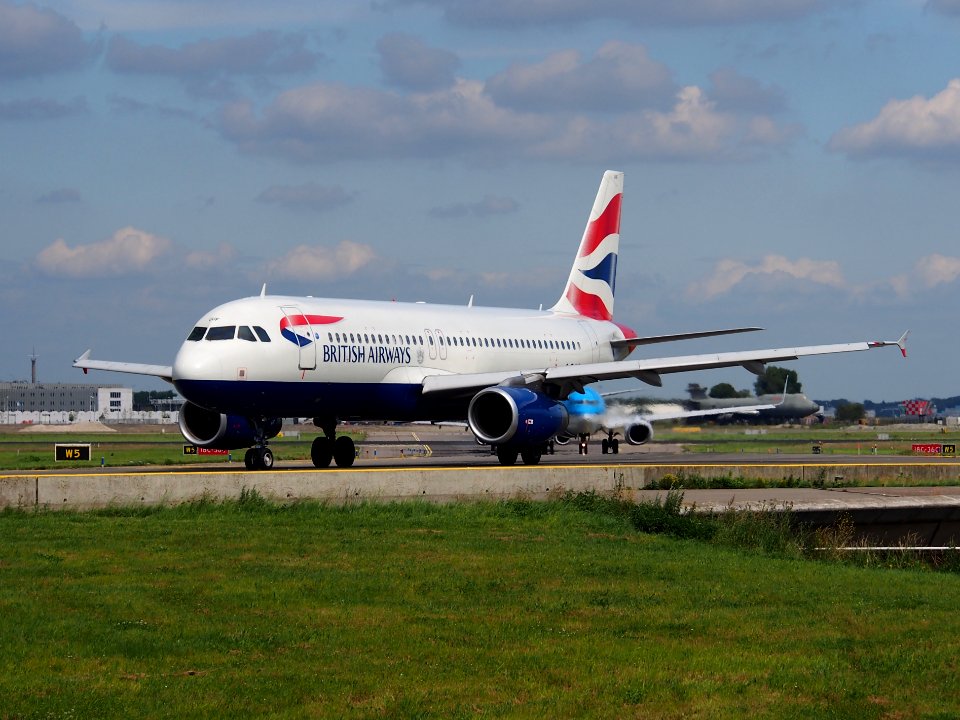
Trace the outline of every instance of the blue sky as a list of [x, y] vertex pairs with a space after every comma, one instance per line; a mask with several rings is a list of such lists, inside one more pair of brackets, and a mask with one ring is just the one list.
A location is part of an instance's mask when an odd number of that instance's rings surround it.
[[[911, 328], [910, 356], [905, 363], [895, 351], [792, 362], [811, 396], [886, 399], [960, 394], [953, 367], [960, 341], [953, 329], [960, 296], [960, 246], [957, 227], [960, 156], [960, 4], [957, 0], [693, 0], [679, 4], [647, 0], [377, 0], [369, 3], [226, 0], [70, 0], [34, 3], [0, 0], [0, 301], [0, 379], [26, 378], [35, 346], [42, 381], [78, 381], [70, 361], [89, 347], [101, 358], [168, 364], [196, 318], [221, 301], [257, 293], [263, 281], [275, 293], [445, 302], [527, 307], [553, 304], [563, 285], [603, 169], [627, 173], [615, 318], [645, 335], [759, 324], [765, 333], [646, 348], [646, 354], [672, 354], [894, 338]], [[739, 369], [670, 377], [659, 395], [679, 396], [688, 381], [752, 386], [752, 376]]]

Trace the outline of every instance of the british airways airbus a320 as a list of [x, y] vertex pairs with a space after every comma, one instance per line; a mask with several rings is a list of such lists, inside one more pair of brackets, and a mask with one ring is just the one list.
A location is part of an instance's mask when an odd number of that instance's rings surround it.
[[[182, 344], [171, 366], [93, 360], [89, 350], [74, 362], [75, 367], [158, 376], [172, 383], [185, 400], [178, 422], [185, 439], [203, 448], [246, 449], [246, 467], [264, 469], [274, 465], [268, 441], [279, 433], [282, 417], [309, 416], [324, 433], [313, 442], [312, 461], [317, 467], [353, 465], [354, 443], [347, 435], [336, 436], [337, 423], [344, 420], [465, 421], [479, 442], [495, 446], [501, 464], [538, 463], [546, 443], [604, 429], [612, 439], [614, 430], [603, 418], [603, 399], [588, 384], [614, 378], [634, 378], [659, 386], [662, 374], [738, 365], [759, 374], [766, 363], [813, 355], [859, 351], [889, 345], [903, 347], [906, 335], [896, 340], [631, 360], [625, 359], [639, 345], [756, 330], [745, 328], [644, 337], [613, 321], [615, 275], [618, 255], [623, 172], [605, 172], [569, 276], [558, 302], [547, 311], [266, 295], [231, 301], [204, 314]], [[626, 441], [636, 445], [651, 439], [653, 416], [635, 418], [619, 427]]]

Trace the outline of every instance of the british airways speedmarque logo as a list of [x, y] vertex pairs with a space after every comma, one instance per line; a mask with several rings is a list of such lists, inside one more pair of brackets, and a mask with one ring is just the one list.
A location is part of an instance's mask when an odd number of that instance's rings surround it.
[[[320, 336], [311, 337], [310, 330], [314, 326], [331, 324], [339, 322], [344, 317], [317, 315], [311, 315], [295, 314], [293, 315], [285, 315], [280, 322], [280, 331], [282, 336], [289, 341], [301, 347], [307, 346]], [[300, 328], [300, 332], [295, 331], [294, 328]]]

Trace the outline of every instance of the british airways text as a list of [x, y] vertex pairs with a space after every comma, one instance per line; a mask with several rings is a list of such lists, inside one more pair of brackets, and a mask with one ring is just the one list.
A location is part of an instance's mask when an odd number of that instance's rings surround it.
[[411, 360], [411, 351], [409, 347], [397, 347], [350, 345], [323, 345], [323, 363], [372, 363], [395, 364], [409, 364]]

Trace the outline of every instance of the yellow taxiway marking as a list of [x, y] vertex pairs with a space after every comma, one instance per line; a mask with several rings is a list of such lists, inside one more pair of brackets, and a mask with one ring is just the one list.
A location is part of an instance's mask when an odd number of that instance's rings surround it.
[[[960, 461], [929, 461], [925, 462], [895, 463], [739, 463], [735, 462], [707, 464], [663, 463], [619, 463], [611, 464], [597, 463], [575, 464], [519, 465], [511, 466], [489, 465], [441, 466], [426, 466], [415, 468], [420, 472], [500, 472], [505, 470], [533, 472], [547, 472], [555, 470], [581, 469], [613, 470], [626, 468], [663, 469], [684, 469], [693, 470], [707, 468], [799, 468], [822, 467], [838, 469], [860, 467], [883, 468], [905, 468], [939, 466], [960, 468]], [[408, 468], [390, 467], [313, 468], [274, 468], [269, 471], [250, 471], [238, 466], [234, 471], [219, 465], [212, 465], [213, 470], [166, 470], [160, 469], [152, 471], [133, 471], [113, 470], [101, 472], [55, 473], [38, 472], [15, 475], [0, 475], [0, 479], [34, 478], [45, 477], [55, 478], [124, 476], [131, 477], [155, 477], [159, 475], [226, 475], [240, 473], [254, 478], [267, 474], [355, 472], [384, 473], [404, 471]]]

